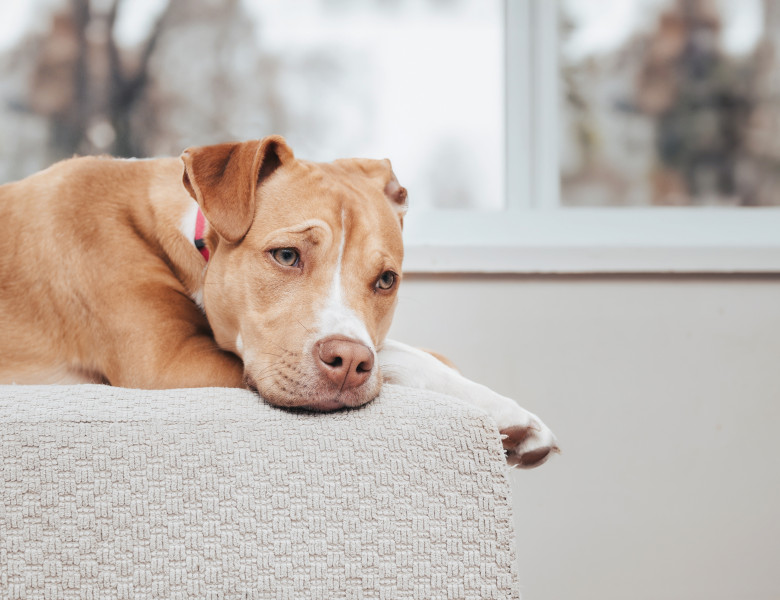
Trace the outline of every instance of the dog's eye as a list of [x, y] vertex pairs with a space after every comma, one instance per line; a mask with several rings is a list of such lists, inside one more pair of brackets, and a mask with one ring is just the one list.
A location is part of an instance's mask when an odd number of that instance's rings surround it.
[[396, 273], [388, 270], [382, 273], [376, 282], [375, 287], [380, 290], [389, 290], [395, 285], [397, 277]]
[[288, 267], [294, 267], [298, 266], [300, 259], [298, 251], [293, 248], [281, 248], [270, 251], [273, 257], [280, 265]]

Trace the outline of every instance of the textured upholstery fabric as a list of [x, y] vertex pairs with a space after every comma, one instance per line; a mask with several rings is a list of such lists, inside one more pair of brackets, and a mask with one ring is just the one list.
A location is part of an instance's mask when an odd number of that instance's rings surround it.
[[0, 386], [0, 597], [34, 599], [299, 599], [371, 598], [460, 599], [519, 598], [508, 483], [498, 432], [490, 419], [471, 407], [445, 396], [387, 385], [378, 399], [362, 409], [315, 415], [272, 408], [247, 391], [226, 389], [144, 391], [83, 384], [79, 386]]

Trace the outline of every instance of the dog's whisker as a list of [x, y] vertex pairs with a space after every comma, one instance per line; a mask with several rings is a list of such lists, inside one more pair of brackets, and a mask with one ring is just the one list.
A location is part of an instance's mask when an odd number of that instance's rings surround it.
[[276, 373], [274, 373], [263, 377], [257, 378], [253, 378], [254, 383], [258, 383], [265, 380], [276, 376]]
[[296, 353], [294, 353], [286, 348], [275, 342], [269, 340], [271, 344], [275, 345], [276, 346], [288, 355], [292, 356], [296, 356]]
[[287, 366], [283, 363], [276, 363], [271, 365], [264, 367], [266, 368], [261, 369], [258, 375], [264, 375], [272, 371], [277, 371], [280, 366]]

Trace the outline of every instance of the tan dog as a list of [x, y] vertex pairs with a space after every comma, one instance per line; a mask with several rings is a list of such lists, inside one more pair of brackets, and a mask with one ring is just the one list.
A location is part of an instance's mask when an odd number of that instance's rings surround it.
[[[263, 140], [188, 149], [180, 159], [126, 160], [86, 157], [64, 161], [26, 179], [0, 187], [0, 383], [106, 382], [118, 386], [149, 388], [250, 386], [274, 405], [324, 410], [362, 405], [378, 395], [382, 380], [439, 391], [466, 399], [490, 412], [504, 434], [509, 462], [523, 466], [540, 465], [556, 447], [555, 438], [542, 422], [512, 401], [466, 379], [427, 353], [385, 339], [395, 307], [403, 256], [401, 231], [407, 192], [399, 185], [388, 161], [352, 159], [323, 164], [297, 160], [283, 139], [274, 135]], [[195, 248], [199, 217], [205, 220], [204, 255]]]

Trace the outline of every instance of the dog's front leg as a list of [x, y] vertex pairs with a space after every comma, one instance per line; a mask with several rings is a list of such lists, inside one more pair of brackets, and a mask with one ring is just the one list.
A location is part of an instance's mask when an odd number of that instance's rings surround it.
[[173, 337], [164, 342], [159, 338], [148, 338], [135, 344], [125, 343], [122, 349], [121, 359], [113, 364], [113, 368], [106, 371], [106, 379], [114, 386], [148, 389], [192, 388], [201, 387], [245, 387], [242, 361], [238, 357], [217, 347], [212, 338], [206, 335]]
[[503, 439], [503, 445], [507, 452], [507, 462], [526, 468], [542, 465], [553, 451], [558, 451], [556, 439], [551, 430], [535, 415], [521, 408], [516, 402], [464, 377], [429, 353], [393, 340], [386, 340], [378, 354], [379, 362], [385, 382], [429, 390], [453, 396], [466, 401], [482, 409], [495, 420]]

